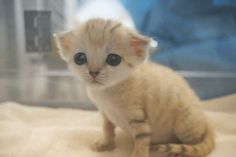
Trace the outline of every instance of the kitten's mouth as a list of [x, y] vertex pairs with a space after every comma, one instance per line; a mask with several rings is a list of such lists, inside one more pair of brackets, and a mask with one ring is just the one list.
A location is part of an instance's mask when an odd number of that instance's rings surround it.
[[103, 84], [95, 79], [94, 78], [91, 82], [90, 80], [90, 84], [99, 85], [103, 85]]

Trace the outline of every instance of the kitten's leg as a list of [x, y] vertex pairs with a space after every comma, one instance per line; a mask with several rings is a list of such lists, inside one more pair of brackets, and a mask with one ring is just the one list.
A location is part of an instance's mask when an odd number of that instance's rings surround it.
[[91, 146], [94, 151], [106, 151], [113, 150], [115, 147], [115, 140], [114, 142], [115, 134], [115, 127], [113, 123], [109, 121], [105, 115], [102, 117], [104, 117], [103, 128], [103, 133], [104, 135], [103, 139], [98, 141], [99, 142], [96, 142]]
[[147, 119], [139, 120], [134, 119], [130, 121], [130, 124], [132, 128], [132, 132], [134, 139], [134, 149], [132, 155], [132, 157], [149, 157], [149, 147], [151, 139], [151, 130], [149, 125], [146, 120]]
[[208, 123], [205, 116], [200, 112], [199, 111], [198, 113], [196, 108], [195, 110], [191, 112], [187, 110], [184, 110], [186, 111], [182, 113], [182, 115], [177, 118], [174, 129], [175, 134], [178, 139], [183, 143], [182, 148], [183, 154], [190, 155], [188, 156], [204, 157], [211, 152], [211, 151], [214, 147], [214, 133], [211, 127]]

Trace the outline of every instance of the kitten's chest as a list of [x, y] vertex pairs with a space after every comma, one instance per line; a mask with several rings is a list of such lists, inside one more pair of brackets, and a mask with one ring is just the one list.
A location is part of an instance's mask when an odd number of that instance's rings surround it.
[[117, 126], [129, 132], [130, 130], [129, 121], [128, 123], [129, 112], [123, 103], [125, 103], [120, 99], [116, 98], [112, 98], [107, 95], [108, 94], [95, 92], [88, 90], [88, 95], [90, 98], [95, 104], [99, 111], [106, 115], [109, 120]]

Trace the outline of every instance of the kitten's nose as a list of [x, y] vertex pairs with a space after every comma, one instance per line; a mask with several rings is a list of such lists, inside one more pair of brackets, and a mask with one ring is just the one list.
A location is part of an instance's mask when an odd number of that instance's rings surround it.
[[89, 71], [90, 75], [95, 78], [99, 73], [99, 71]]

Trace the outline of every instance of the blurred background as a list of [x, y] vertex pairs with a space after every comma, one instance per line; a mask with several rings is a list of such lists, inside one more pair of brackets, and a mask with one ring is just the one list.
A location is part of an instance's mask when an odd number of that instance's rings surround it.
[[75, 23], [85, 21], [90, 18], [100, 17], [118, 20], [130, 27], [134, 27], [140, 32], [153, 38], [158, 41], [159, 47], [151, 54], [151, 60], [169, 66], [185, 77], [201, 99], [209, 99], [234, 93], [236, 92], [236, 0], [148, 0], [144, 1], [130, 0], [18, 0], [0, 0], [0, 102], [9, 101], [14, 101], [30, 105], [37, 105], [55, 107], [72, 107], [88, 109], [92, 109], [93, 106], [86, 96], [83, 85], [74, 78], [67, 69], [66, 65], [58, 56], [55, 52], [55, 48], [51, 38], [53, 33], [55, 33], [72, 28]]

